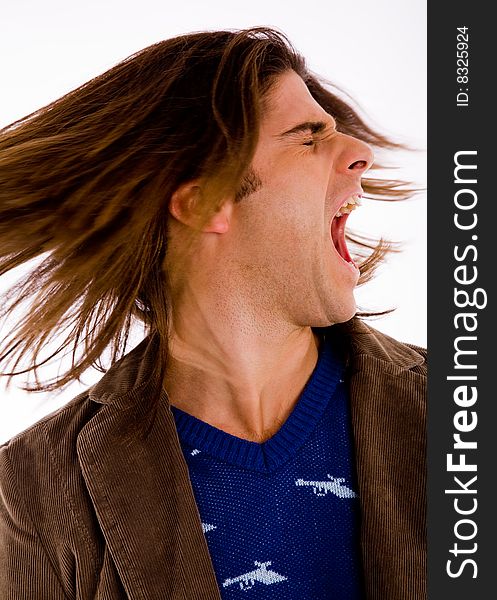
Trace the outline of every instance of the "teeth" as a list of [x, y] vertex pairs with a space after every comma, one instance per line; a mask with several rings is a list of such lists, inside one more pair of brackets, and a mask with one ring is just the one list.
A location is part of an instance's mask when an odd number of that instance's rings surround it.
[[354, 194], [345, 201], [336, 214], [336, 217], [340, 217], [346, 214], [350, 214], [356, 207], [361, 205], [361, 194]]

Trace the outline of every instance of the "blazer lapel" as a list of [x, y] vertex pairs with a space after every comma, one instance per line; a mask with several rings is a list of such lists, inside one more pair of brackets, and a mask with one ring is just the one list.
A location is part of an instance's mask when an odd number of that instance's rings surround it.
[[[102, 379], [92, 391], [94, 399], [107, 402], [84, 427], [78, 436], [77, 449], [82, 471], [106, 542], [129, 598], [148, 600], [179, 599], [220, 600], [219, 591], [188, 474], [187, 466], [181, 451], [172, 413], [165, 397], [161, 404], [148, 438], [124, 443], [121, 434], [129, 425], [130, 416], [125, 395], [117, 394], [113, 375], [120, 361]], [[147, 394], [147, 386], [137, 380], [132, 388], [140, 388], [140, 395]], [[139, 401], [139, 396], [132, 390], [133, 401]], [[127, 362], [136, 349], [122, 360]], [[129, 369], [125, 369], [126, 376], [129, 382]], [[144, 349], [143, 342], [137, 350]]]
[[425, 513], [426, 493], [426, 440], [425, 436], [426, 376], [423, 356], [418, 352], [368, 327], [363, 323], [355, 319], [340, 328], [348, 334], [351, 346], [348, 359], [351, 411], [356, 450], [356, 461], [362, 518], [361, 537], [366, 585], [368, 598], [396, 600], [418, 600], [426, 597], [426, 517]]

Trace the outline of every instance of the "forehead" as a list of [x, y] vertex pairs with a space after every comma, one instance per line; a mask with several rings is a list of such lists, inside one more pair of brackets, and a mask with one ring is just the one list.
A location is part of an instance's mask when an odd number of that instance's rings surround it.
[[276, 134], [300, 122], [313, 121], [324, 121], [334, 126], [334, 119], [314, 100], [302, 78], [292, 70], [278, 76], [266, 99], [264, 112], [261, 119], [261, 133]]

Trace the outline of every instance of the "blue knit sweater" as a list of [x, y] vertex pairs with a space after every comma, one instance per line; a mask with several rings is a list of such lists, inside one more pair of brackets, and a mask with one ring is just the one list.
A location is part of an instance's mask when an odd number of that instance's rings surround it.
[[344, 365], [325, 334], [316, 366], [291, 414], [277, 433], [264, 443], [251, 442], [226, 433], [172, 406], [179, 438], [188, 467], [193, 490], [222, 599], [323, 600], [348, 600], [364, 598], [359, 540], [359, 508], [348, 400], [343, 378]]

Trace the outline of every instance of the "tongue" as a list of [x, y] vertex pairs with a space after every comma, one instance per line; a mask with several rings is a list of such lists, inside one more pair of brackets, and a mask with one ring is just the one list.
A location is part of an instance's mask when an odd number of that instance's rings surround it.
[[331, 235], [333, 243], [337, 251], [342, 258], [347, 262], [353, 261], [349, 254], [347, 246], [345, 240], [345, 224], [348, 217], [348, 214], [341, 217], [336, 217], [332, 220], [331, 227]]

